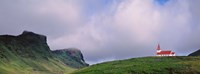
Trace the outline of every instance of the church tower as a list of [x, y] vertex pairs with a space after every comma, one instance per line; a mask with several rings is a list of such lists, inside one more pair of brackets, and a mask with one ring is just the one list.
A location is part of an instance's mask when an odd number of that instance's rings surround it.
[[157, 53], [160, 53], [161, 51], [160, 44], [158, 44], [157, 49]]

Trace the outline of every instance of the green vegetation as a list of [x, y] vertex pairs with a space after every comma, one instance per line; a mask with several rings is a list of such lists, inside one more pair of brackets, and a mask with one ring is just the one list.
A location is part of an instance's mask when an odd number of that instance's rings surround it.
[[[78, 61], [83, 59], [84, 58], [78, 59], [72, 59], [77, 56], [76, 55], [74, 56], [73, 57], [68, 54], [69, 56], [61, 56], [67, 54], [67, 52], [71, 52], [70, 51], [66, 51], [66, 54], [64, 53], [59, 55], [52, 52], [46, 42], [46, 37], [42, 35], [36, 34], [32, 32], [28, 32], [26, 31], [22, 34], [18, 36], [4, 35], [0, 36], [0, 74], [67, 74], [77, 69], [76, 67], [80, 67], [78, 68], [84, 67], [89, 65], [84, 62], [85, 61], [77, 62], [73, 63], [73, 65], [69, 65], [71, 62], [72, 61]], [[76, 52], [80, 55], [83, 55], [79, 52]], [[65, 51], [63, 50], [57, 50], [60, 51]], [[70, 61], [66, 61], [67, 60], [72, 60]]]
[[67, 48], [69, 49], [65, 49], [57, 50], [53, 51], [53, 54], [55, 54], [57, 58], [58, 58], [66, 64], [74, 68], [82, 68], [88, 66], [87, 62], [86, 64], [83, 58], [83, 56], [80, 50], [79, 50], [75, 48]]
[[200, 74], [200, 57], [180, 57], [176, 56], [178, 57], [153, 57], [135, 58], [125, 60], [121, 60], [108, 62], [98, 64], [87, 67], [76, 71], [72, 74]]
[[75, 70], [75, 69], [68, 67], [64, 64], [63, 64], [60, 62], [55, 61], [54, 59], [50, 59], [49, 61], [45, 60], [39, 60], [25, 59], [21, 58], [20, 60], [15, 60], [4, 62], [1, 61], [0, 66], [0, 74], [59, 74], [57, 73], [62, 74], [66, 73], [64, 74], [66, 74], [74, 70]]
[[[55, 74], [62, 73], [60, 74], [68, 73], [74, 70], [75, 70], [75, 69], [68, 66], [63, 63], [63, 62], [56, 58], [52, 57], [44, 57], [47, 59], [39, 58], [23, 57], [20, 56], [13, 53], [8, 48], [1, 45], [0, 46], [1, 52], [3, 48], [3, 53], [1, 53], [0, 66], [0, 74]], [[38, 54], [36, 55], [34, 56], [36, 57], [40, 57], [43, 55]], [[22, 55], [25, 54], [24, 52]]]

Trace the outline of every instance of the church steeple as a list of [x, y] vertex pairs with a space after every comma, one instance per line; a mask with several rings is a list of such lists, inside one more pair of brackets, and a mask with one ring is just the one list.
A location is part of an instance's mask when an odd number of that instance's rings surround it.
[[160, 44], [158, 44], [157, 49], [158, 50], [162, 50], [160, 48]]
[[157, 53], [160, 53], [161, 51], [160, 44], [158, 44], [157, 49]]

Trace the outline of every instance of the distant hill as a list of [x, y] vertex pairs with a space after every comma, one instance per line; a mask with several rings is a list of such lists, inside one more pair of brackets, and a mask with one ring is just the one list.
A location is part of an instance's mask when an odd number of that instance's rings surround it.
[[75, 48], [69, 48], [67, 49], [61, 49], [52, 51], [53, 53], [54, 55], [55, 53], [55, 56], [65, 63], [65, 64], [74, 68], [80, 68], [88, 66], [90, 66], [86, 63], [85, 62], [83, 58], [83, 56], [80, 50]]
[[[42, 35], [27, 31], [25, 31], [20, 35], [16, 36], [8, 35], [0, 35], [0, 74], [59, 74], [68, 73], [74, 70], [76, 70], [76, 68], [80, 68], [88, 66], [89, 65], [85, 63], [83, 59], [82, 53], [78, 49], [62, 50], [51, 51], [48, 45], [46, 40], [46, 36]], [[71, 54], [67, 54], [72, 52], [76, 50], [75, 54], [77, 55]], [[65, 52], [60, 54], [59, 52]]]
[[93, 65], [76, 71], [71, 74], [200, 74], [200, 57], [181, 57], [175, 56], [177, 57], [151, 57], [135, 58], [124, 60], [113, 61], [107, 62], [102, 63]]
[[189, 56], [200, 56], [200, 49], [188, 55]]

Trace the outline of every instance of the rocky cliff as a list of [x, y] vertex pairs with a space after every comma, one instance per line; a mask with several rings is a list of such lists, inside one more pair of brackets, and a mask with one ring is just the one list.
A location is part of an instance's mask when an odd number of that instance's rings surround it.
[[[49, 47], [46, 42], [46, 37], [42, 35], [36, 34], [32, 32], [25, 31], [20, 35], [16, 36], [8, 35], [1, 35], [0, 38], [0, 47], [1, 45], [0, 51], [3, 52], [6, 50], [4, 49], [9, 49], [6, 51], [10, 51], [10, 56], [11, 54], [14, 55], [19, 56], [25, 58], [30, 58], [34, 59], [39, 58], [44, 58], [48, 59], [48, 57], [52, 57], [52, 54], [50, 49], [49, 48]], [[2, 53], [2, 55], [7, 55], [3, 53]], [[4, 58], [6, 57], [8, 56], [4, 56]]]
[[66, 64], [75, 68], [81, 68], [89, 65], [87, 63], [86, 64], [83, 58], [83, 56], [80, 50], [75, 48], [69, 48], [67, 49], [61, 49], [53, 51], [53, 55], [54, 54]]
[[25, 31], [20, 35], [16, 36], [8, 35], [0, 35], [0, 74], [23, 74], [36, 73], [42, 73], [55, 74], [64, 72], [68, 72], [72, 70], [74, 70], [74, 68], [81, 68], [89, 65], [85, 63], [81, 51], [76, 49], [64, 50], [66, 49], [62, 50], [51, 51], [47, 43], [46, 38], [47, 40], [46, 36], [42, 35], [27, 31]]

